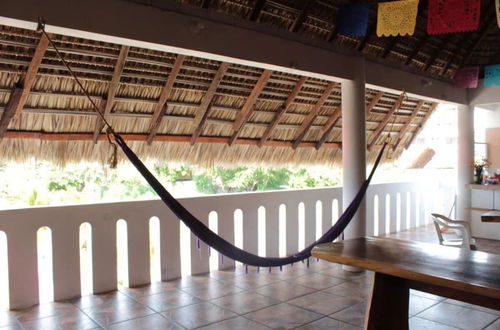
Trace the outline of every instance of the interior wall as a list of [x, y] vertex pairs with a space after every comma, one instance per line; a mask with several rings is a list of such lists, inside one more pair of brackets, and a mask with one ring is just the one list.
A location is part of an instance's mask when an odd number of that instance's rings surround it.
[[500, 125], [497, 127], [487, 128], [485, 136], [486, 136], [486, 142], [488, 146], [488, 159], [491, 163], [490, 169], [493, 171], [500, 172]]

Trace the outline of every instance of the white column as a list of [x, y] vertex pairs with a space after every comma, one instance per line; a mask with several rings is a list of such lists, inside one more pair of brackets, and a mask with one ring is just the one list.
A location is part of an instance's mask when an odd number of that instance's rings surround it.
[[457, 203], [456, 207], [457, 213], [457, 219], [470, 221], [470, 211], [466, 209], [469, 208], [471, 204], [470, 190], [465, 186], [473, 182], [473, 172], [471, 165], [474, 159], [474, 106], [462, 105], [457, 106], [458, 126], [458, 136], [457, 179]]
[[[366, 140], [365, 117], [365, 84], [364, 61], [359, 61], [361, 64], [356, 71], [356, 79], [342, 82], [341, 93], [342, 91], [342, 148], [343, 170], [343, 209], [344, 211], [353, 199], [366, 178]], [[365, 235], [366, 227], [366, 206], [363, 200], [356, 214], [344, 232], [344, 238], [347, 239], [360, 237]]]

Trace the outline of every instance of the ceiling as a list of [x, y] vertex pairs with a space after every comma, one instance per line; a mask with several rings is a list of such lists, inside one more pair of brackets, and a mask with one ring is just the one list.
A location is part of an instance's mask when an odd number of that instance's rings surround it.
[[[214, 164], [268, 164], [284, 166], [290, 164], [341, 164], [342, 128], [341, 93], [339, 83], [281, 72], [165, 52], [52, 34], [54, 43], [95, 102], [104, 113], [117, 132], [123, 135], [141, 157], [161, 162], [179, 162], [210, 166]], [[35, 31], [0, 25], [0, 138], [0, 159], [21, 161], [34, 157], [63, 164], [84, 160], [105, 162], [109, 158], [110, 148], [102, 129], [103, 123], [47, 40]], [[393, 160], [412, 142], [436, 107], [436, 103], [370, 89], [366, 90], [366, 129], [369, 161], [373, 159], [390, 135], [391, 147], [390, 156]]]
[[[500, 30], [496, 21], [494, 0], [482, 0], [480, 24], [478, 31], [438, 35], [428, 35], [426, 31], [427, 21], [427, 0], [420, 1], [415, 32], [413, 36], [381, 37], [376, 36], [377, 3], [382, 1], [316, 0], [175, 0], [187, 7], [196, 7], [254, 23], [272, 30], [280, 30], [312, 40], [319, 41], [362, 53], [371, 58], [398, 65], [402, 68], [410, 68], [425, 72], [437, 78], [451, 80], [458, 68], [467, 66], [500, 64]], [[337, 15], [341, 5], [360, 2], [372, 3], [367, 35], [363, 37], [352, 37], [341, 35], [337, 32]], [[159, 7], [165, 6], [165, 1], [129, 0]]]

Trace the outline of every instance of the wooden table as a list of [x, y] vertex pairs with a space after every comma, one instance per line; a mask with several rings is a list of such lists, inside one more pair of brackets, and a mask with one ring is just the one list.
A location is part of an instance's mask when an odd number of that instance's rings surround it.
[[365, 322], [365, 329], [372, 330], [403, 330], [408, 328], [409, 288], [414, 289], [494, 309], [500, 310], [500, 255], [432, 244], [406, 241], [384, 238], [360, 238], [334, 243], [328, 243], [317, 245], [312, 251], [312, 256], [329, 261], [374, 271], [375, 277], [371, 300]]
[[483, 214], [482, 214], [481, 218], [482, 222], [495, 222], [500, 223], [500, 211], [490, 211]]

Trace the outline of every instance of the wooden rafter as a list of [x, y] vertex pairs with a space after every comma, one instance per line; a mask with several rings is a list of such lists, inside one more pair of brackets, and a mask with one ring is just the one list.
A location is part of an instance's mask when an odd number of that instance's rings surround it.
[[262, 10], [265, 5], [266, 1], [264, 0], [256, 0], [253, 8], [252, 11], [249, 16], [249, 20], [252, 21], [257, 21], [258, 17], [259, 17]]
[[389, 43], [385, 48], [384, 52], [382, 56], [384, 59], [388, 56], [399, 41], [400, 39], [400, 37], [396, 36], [397, 37], [392, 37], [392, 39]]
[[264, 88], [271, 75], [273, 71], [265, 69], [262, 73], [257, 82], [254, 86], [249, 96], [246, 100], [241, 110], [236, 117], [233, 127], [234, 132], [232, 136], [229, 140], [229, 145], [232, 145], [238, 137], [239, 134], [243, 126], [249, 118], [253, 111], [255, 103], [258, 97]]
[[409, 65], [413, 60], [420, 52], [429, 39], [430, 37], [430, 35], [426, 34], [419, 42], [412, 52], [407, 58], [405, 62], [405, 65]]
[[396, 138], [396, 142], [393, 147], [393, 151], [395, 151], [399, 146], [403, 140], [404, 137], [412, 122], [416, 117], [418, 113], [424, 104], [424, 101], [420, 100], [418, 103], [411, 116], [408, 120], [403, 126], [400, 130]]
[[[104, 118], [107, 120], [114, 104], [114, 99], [119, 86], [120, 78], [125, 65], [127, 54], [128, 56], [129, 46], [122, 46], [116, 63], [111, 81], [108, 89], [107, 96], [104, 108]], [[104, 126], [104, 122], [102, 118], [98, 116], [95, 123], [94, 137], [93, 141], [97, 144], [99, 134], [100, 134]]]
[[313, 4], [314, 4], [315, 0], [305, 0], [301, 11], [289, 28], [290, 33], [291, 32], [298, 32], [306, 19]]
[[315, 147], [318, 151], [321, 147], [326, 141], [329, 135], [333, 130], [335, 126], [335, 125], [340, 118], [341, 116], [341, 106], [338, 106], [328, 120], [322, 128], [323, 133], [321, 137], [317, 143]]
[[368, 150], [371, 151], [373, 146], [375, 144], [382, 132], [385, 127], [390, 120], [390, 119], [395, 113], [399, 108], [404, 99], [404, 95], [401, 95], [396, 101], [395, 103], [388, 112], [383, 119], [379, 124], [376, 129], [373, 133], [372, 135], [372, 139], [368, 146]]
[[26, 72], [24, 76], [12, 92], [9, 104], [9, 108], [6, 108], [0, 120], [1, 121], [0, 134], [0, 140], [12, 119], [17, 120], [19, 117], [25, 105], [32, 87], [35, 81], [36, 76], [41, 63], [49, 44], [49, 41], [46, 36], [42, 34]]
[[210, 106], [211, 105], [218, 87], [221, 81], [229, 66], [229, 63], [223, 62], [221, 64], [201, 102], [199, 109], [197, 111], [192, 126], [193, 124], [194, 129], [191, 141], [191, 145], [195, 144], [197, 139], [201, 133], [208, 117]]
[[313, 123], [313, 122], [319, 111], [326, 101], [331, 94], [334, 89], [338, 84], [334, 82], [330, 82], [327, 86], [320, 98], [314, 106], [312, 110], [304, 120], [297, 133], [295, 139], [293, 143], [293, 149], [297, 148], [300, 143], [301, 143], [307, 132]]
[[424, 66], [424, 71], [428, 71], [429, 69], [436, 61], [441, 55], [443, 51], [444, 51], [454, 35], [452, 34], [448, 34], [443, 41], [438, 46], [435, 52], [426, 63], [425, 68]]
[[[14, 139], [33, 139], [45, 141], [93, 141], [93, 133], [87, 133], [46, 132], [36, 131], [7, 131], [5, 134], [5, 138]], [[162, 142], [175, 142], [188, 143], [191, 139], [191, 135], [180, 135], [158, 134], [155, 140]], [[148, 134], [140, 133], [120, 133], [120, 136], [127, 141], [146, 141], [148, 137]], [[208, 137], [202, 136], [198, 139], [198, 143], [227, 144], [229, 139], [228, 137]], [[293, 142], [282, 141], [268, 141], [267, 144], [272, 147], [291, 147]], [[250, 145], [257, 146], [259, 139], [244, 139], [239, 139], [234, 143], [237, 145]], [[316, 144], [315, 142], [303, 142], [298, 146], [302, 148], [314, 148]], [[339, 148], [341, 144], [334, 142], [325, 143], [325, 148]], [[107, 140], [107, 135], [103, 133], [98, 136], [99, 141]], [[375, 146], [375, 148], [380, 148], [383, 146]]]
[[294, 100], [296, 98], [307, 79], [307, 77], [302, 76], [297, 83], [285, 102], [280, 107], [276, 112], [276, 114], [272, 121], [262, 136], [259, 142], [258, 146], [261, 147], [268, 139], [272, 133], [279, 123], [279, 122], [282, 117], [286, 112]]
[[147, 140], [148, 145], [151, 144], [155, 136], [160, 125], [162, 119], [166, 111], [166, 103], [171, 92], [175, 81], [183, 63], [185, 56], [183, 55], [177, 55], [175, 62], [160, 95], [158, 102], [155, 106], [155, 109], [151, 121], [149, 133], [149, 136]]
[[7, 104], [4, 110], [0, 119], [0, 140], [2, 139], [8, 127], [11, 120], [15, 115], [22, 97], [23, 92], [23, 88], [19, 85], [20, 86], [16, 86], [10, 96], [9, 102]]
[[370, 102], [366, 107], [366, 114], [369, 114], [376, 105], [381, 98], [383, 97], [384, 93], [385, 92], [379, 91], [372, 97], [372, 98]]
[[422, 120], [422, 122], [417, 128], [414, 132], [408, 143], [406, 144], [405, 149], [408, 149], [409, 147], [413, 142], [415, 138], [416, 138], [423, 128], [424, 125], [437, 106], [437, 103], [433, 103], [429, 110], [426, 114]]

